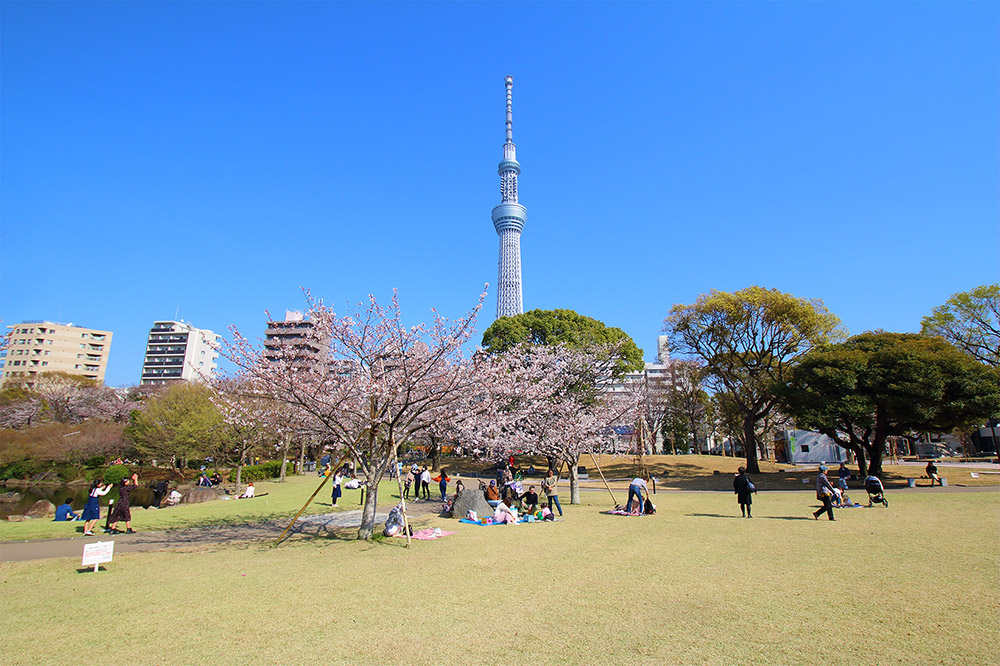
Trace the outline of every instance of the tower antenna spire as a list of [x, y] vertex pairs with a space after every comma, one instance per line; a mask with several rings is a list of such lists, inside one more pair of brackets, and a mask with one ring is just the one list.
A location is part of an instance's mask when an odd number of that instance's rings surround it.
[[498, 268], [497, 317], [514, 316], [523, 313], [522, 289], [520, 255], [520, 235], [526, 221], [526, 208], [518, 202], [518, 177], [520, 173], [520, 166], [516, 158], [516, 148], [512, 138], [512, 90], [513, 78], [509, 75], [504, 78], [506, 93], [506, 137], [503, 147], [503, 157], [498, 167], [501, 183], [501, 203], [492, 210], [492, 220], [499, 237], [500, 246]]

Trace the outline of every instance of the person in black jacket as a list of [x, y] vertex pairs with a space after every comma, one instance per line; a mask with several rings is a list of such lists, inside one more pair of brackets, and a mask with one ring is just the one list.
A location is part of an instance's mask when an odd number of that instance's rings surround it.
[[752, 518], [751, 511], [752, 500], [751, 497], [756, 490], [746, 473], [746, 469], [741, 466], [733, 480], [734, 491], [737, 496], [743, 517]]

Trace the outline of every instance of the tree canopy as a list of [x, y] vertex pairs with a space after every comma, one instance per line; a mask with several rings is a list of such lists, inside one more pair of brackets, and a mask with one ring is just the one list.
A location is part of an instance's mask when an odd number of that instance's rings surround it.
[[782, 394], [784, 408], [803, 426], [822, 432], [856, 454], [861, 474], [880, 475], [883, 449], [887, 437], [928, 430], [945, 431], [974, 425], [1000, 412], [1000, 371], [980, 363], [939, 337], [900, 333], [873, 332], [855, 336], [843, 343], [827, 345], [805, 354], [794, 368]]
[[976, 287], [970, 291], [954, 294], [945, 304], [933, 309], [932, 315], [922, 319], [922, 332], [931, 335], [938, 335], [979, 361], [995, 367], [1000, 367], [1000, 283]]
[[490, 352], [504, 352], [524, 344], [546, 346], [564, 345], [568, 348], [581, 350], [600, 347], [617, 350], [618, 358], [617, 369], [619, 374], [642, 369], [644, 365], [642, 351], [627, 333], [616, 327], [609, 327], [600, 321], [567, 309], [547, 310], [536, 309], [519, 315], [497, 319], [483, 334], [482, 346]]
[[211, 399], [211, 390], [206, 386], [193, 383], [179, 382], [170, 385], [147, 401], [144, 410], [132, 412], [126, 431], [140, 453], [167, 461], [173, 456], [183, 461], [193, 457], [201, 457], [217, 446], [221, 434], [222, 417]]
[[758, 473], [756, 438], [756, 424], [771, 413], [778, 400], [777, 388], [784, 380], [790, 367], [797, 357], [815, 346], [843, 336], [837, 317], [828, 311], [821, 301], [800, 298], [772, 289], [752, 286], [732, 293], [713, 291], [700, 297], [692, 305], [675, 305], [664, 323], [664, 330], [670, 334], [672, 349], [704, 361], [710, 387], [730, 394], [743, 416], [743, 431], [748, 471]]

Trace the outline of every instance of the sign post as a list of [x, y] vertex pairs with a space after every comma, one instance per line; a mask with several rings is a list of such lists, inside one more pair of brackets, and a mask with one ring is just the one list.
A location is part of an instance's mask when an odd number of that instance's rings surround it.
[[114, 541], [99, 541], [84, 545], [82, 561], [82, 566], [87, 567], [93, 565], [95, 574], [97, 572], [101, 563], [111, 562], [113, 557]]

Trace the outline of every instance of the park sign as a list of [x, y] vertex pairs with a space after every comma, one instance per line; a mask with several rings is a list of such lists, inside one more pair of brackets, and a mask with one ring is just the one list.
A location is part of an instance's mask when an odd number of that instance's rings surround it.
[[96, 573], [100, 564], [112, 561], [114, 546], [114, 541], [99, 541], [85, 544], [83, 552], [82, 562], [82, 566], [87, 567], [93, 565]]

